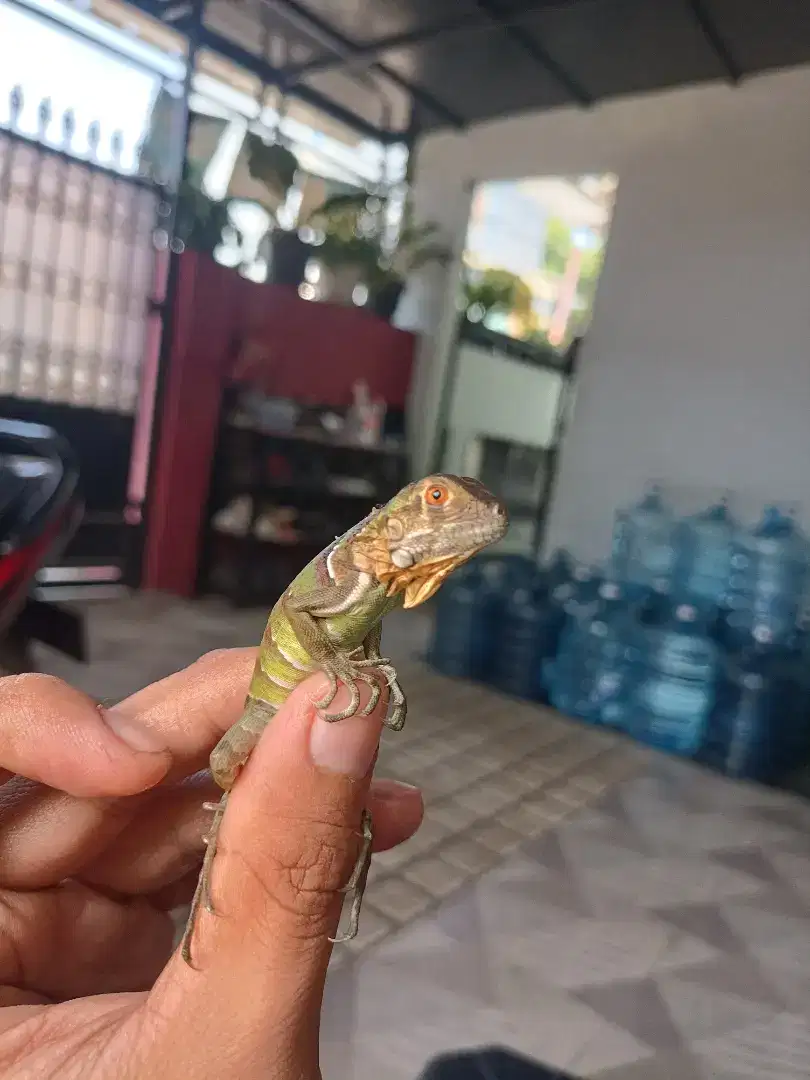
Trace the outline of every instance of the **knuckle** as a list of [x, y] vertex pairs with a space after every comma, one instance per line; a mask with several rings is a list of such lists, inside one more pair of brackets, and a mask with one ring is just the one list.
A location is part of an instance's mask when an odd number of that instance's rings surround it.
[[284, 877], [288, 887], [293, 894], [305, 901], [309, 897], [334, 894], [342, 885], [348, 853], [341, 837], [341, 843], [317, 842], [310, 840], [300, 847], [296, 858], [283, 867]]
[[274, 841], [259, 854], [253, 851], [240, 853], [242, 861], [261, 888], [262, 898], [276, 913], [280, 912], [295, 936], [305, 938], [322, 936], [327, 921], [332, 915], [334, 903], [351, 870], [356, 852], [357, 838], [352, 828], [325, 822], [297, 822], [285, 821], [285, 828], [275, 831]]

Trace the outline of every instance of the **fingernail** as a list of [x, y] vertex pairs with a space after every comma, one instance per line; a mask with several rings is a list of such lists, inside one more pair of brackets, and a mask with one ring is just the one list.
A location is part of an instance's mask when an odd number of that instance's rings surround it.
[[124, 710], [118, 707], [114, 707], [109, 709], [99, 706], [98, 711], [108, 728], [132, 750], [137, 752], [158, 753], [167, 751], [165, 744], [158, 735]]
[[400, 802], [404, 799], [422, 799], [422, 793], [419, 787], [391, 779], [381, 779], [374, 782], [373, 793], [376, 800], [384, 802]]
[[[381, 720], [374, 716], [354, 716], [331, 722], [325, 720], [317, 713], [310, 732], [310, 753], [313, 763], [319, 767], [355, 779], [360, 779], [366, 776], [375, 759], [382, 728]], [[336, 712], [342, 707], [339, 703], [341, 694], [326, 711]]]

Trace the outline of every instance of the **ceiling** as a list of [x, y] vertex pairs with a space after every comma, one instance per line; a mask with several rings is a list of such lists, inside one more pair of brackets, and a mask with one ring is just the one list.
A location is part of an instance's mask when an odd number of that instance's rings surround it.
[[[480, 121], [529, 110], [544, 110], [569, 105], [585, 108], [614, 97], [709, 81], [738, 83], [755, 73], [810, 62], [810, 2], [806, 0], [206, 0], [199, 43], [240, 65], [363, 134], [405, 139], [442, 129], [461, 129]], [[189, 10], [201, 0], [132, 0], [133, 4], [189, 33]]]

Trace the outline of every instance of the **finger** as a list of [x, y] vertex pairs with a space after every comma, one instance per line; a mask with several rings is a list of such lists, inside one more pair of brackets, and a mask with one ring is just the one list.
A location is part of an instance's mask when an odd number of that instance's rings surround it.
[[101, 853], [107, 845], [112, 843], [144, 803], [145, 796], [135, 796], [128, 799], [81, 799], [47, 788], [18, 776], [0, 788], [0, 823], [2, 827], [2, 843], [0, 847], [0, 886], [17, 889], [36, 889], [52, 885], [75, 873], [85, 862]]
[[[205, 836], [211, 826], [211, 814], [201, 806], [204, 800], [217, 801], [221, 792], [210, 778], [206, 782], [156, 793], [145, 811], [117, 837], [116, 842], [81, 872], [81, 880], [104, 889], [128, 895], [149, 894], [169, 887], [199, 867]], [[372, 783], [368, 800], [374, 823], [374, 851], [384, 851], [398, 845], [414, 834], [421, 822], [424, 810], [420, 791], [392, 780], [379, 780]]]
[[90, 995], [147, 989], [151, 986], [171, 951], [174, 929], [171, 918], [140, 899], [121, 904], [74, 881], [49, 889], [28, 893], [0, 892], [0, 983], [58, 1000]]
[[[323, 679], [315, 676], [294, 691], [267, 729], [230, 795], [212, 875], [213, 898], [219, 918], [202, 911], [193, 942], [196, 971], [175, 955], [150, 996], [150, 1006], [182, 1036], [169, 1047], [158, 1038], [162, 1062], [167, 1054], [176, 1068], [193, 1060], [195, 1077], [215, 1076], [214, 1061], [227, 1059], [232, 1073], [246, 1079], [271, 1074], [277, 1078], [317, 1075], [318, 1018], [325, 975], [341, 905], [340, 887], [346, 882], [358, 855], [361, 810], [365, 806], [386, 703], [382, 700], [370, 717], [356, 717], [330, 724], [318, 717], [313, 701], [324, 694]], [[337, 712], [349, 698], [342, 691], [330, 708]]]
[[[62, 790], [57, 791], [11, 781], [0, 787], [0, 821], [4, 842], [0, 852], [0, 884], [21, 888], [40, 888], [76, 873], [110, 844], [143, 807], [134, 799], [113, 800], [107, 796], [130, 794], [149, 786], [136, 776], [127, 785], [109, 762], [98, 763], [95, 775], [88, 772], [80, 789], [51, 764], [43, 770], [42, 761], [49, 762], [61, 743], [52, 732], [57, 725], [55, 718], [42, 737], [28, 738], [28, 763], [18, 761], [14, 769]], [[90, 703], [93, 723], [136, 733], [165, 747], [153, 781], [177, 780], [206, 766], [209, 753], [222, 733], [239, 718], [255, 660], [256, 649], [233, 649], [208, 654], [188, 668], [141, 691], [110, 709], [103, 710], [58, 680], [33, 675], [26, 706], [33, 712], [44, 694], [36, 680], [45, 680], [51, 696], [46, 714], [52, 717], [56, 708], [78, 699], [85, 711]], [[6, 712], [0, 695], [0, 762]], [[75, 758], [75, 739], [70, 735], [66, 744]], [[74, 799], [63, 792], [86, 796]]]
[[204, 781], [155, 793], [155, 798], [117, 837], [114, 845], [109, 846], [81, 870], [80, 877], [86, 883], [121, 894], [144, 895], [166, 888], [196, 869], [199, 865], [204, 848], [204, 837], [211, 825], [211, 814], [204, 809], [203, 803], [209, 800], [217, 801], [222, 792], [209, 776]]
[[37, 1006], [46, 1004], [50, 1004], [50, 1000], [44, 996], [33, 992], [20, 990], [14, 987], [6, 986], [0, 986], [0, 1008], [7, 1009], [10, 1007], [25, 1006]]
[[193, 870], [179, 880], [150, 894], [149, 899], [150, 904], [160, 910], [171, 912], [181, 908], [186, 908], [191, 902], [195, 892], [202, 863], [202, 853]]
[[367, 804], [372, 816], [374, 837], [373, 852], [383, 852], [399, 845], [412, 837], [421, 825], [424, 814], [424, 804], [421, 792], [418, 788], [393, 780], [381, 779], [372, 781], [370, 788]]
[[107, 711], [121, 723], [132, 723], [168, 748], [174, 762], [168, 778], [180, 778], [207, 767], [209, 754], [223, 733], [239, 719], [244, 707], [245, 698], [255, 663], [257, 650], [253, 647], [211, 651], [188, 667], [139, 691]]
[[172, 762], [161, 737], [131, 722], [128, 717], [101, 710], [93, 700], [54, 677], [38, 674], [0, 678], [0, 765], [5, 769], [78, 796], [129, 794], [145, 790], [161, 780]]

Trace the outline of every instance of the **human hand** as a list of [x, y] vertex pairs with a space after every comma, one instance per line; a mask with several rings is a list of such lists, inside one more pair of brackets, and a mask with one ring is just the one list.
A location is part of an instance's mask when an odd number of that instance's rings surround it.
[[360, 812], [367, 804], [374, 819], [375, 851], [389, 848], [412, 836], [422, 819], [419, 791], [390, 781], [370, 781], [385, 702], [372, 715], [329, 725], [319, 719], [312, 701], [323, 691], [317, 675], [297, 689], [272, 721], [234, 788], [222, 826], [212, 885], [218, 916], [200, 913], [192, 944], [195, 969], [174, 952], [171, 909], [191, 899], [202, 856], [202, 838], [211, 820], [200, 804], [221, 794], [204, 770], [217, 738], [240, 716], [255, 657], [254, 649], [216, 652], [108, 710], [56, 679], [37, 674], [0, 679], [0, 1006], [0, 1075], [9, 1080], [209, 1080], [318, 1080], [318, 1025], [323, 986], [342, 899], [339, 891], [357, 858]]

